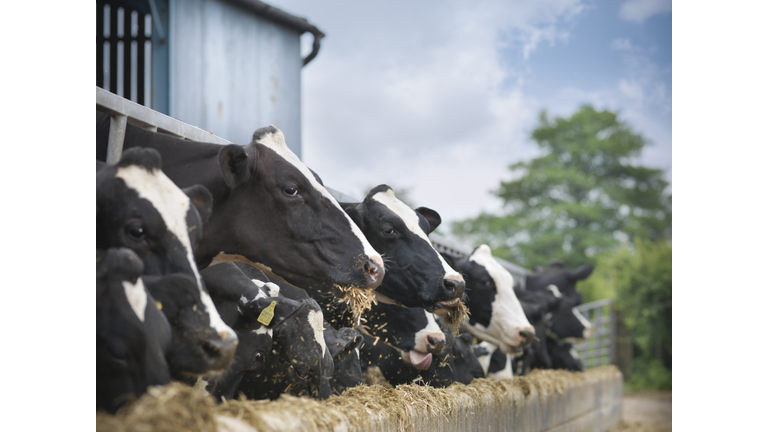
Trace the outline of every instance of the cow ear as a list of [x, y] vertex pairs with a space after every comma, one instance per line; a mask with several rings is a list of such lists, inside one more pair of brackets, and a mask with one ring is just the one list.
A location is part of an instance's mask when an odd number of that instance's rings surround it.
[[207, 222], [211, 215], [213, 199], [211, 194], [208, 189], [203, 186], [198, 184], [199, 185], [194, 185], [184, 189], [183, 192], [190, 198], [191, 202], [197, 210], [203, 223]]
[[248, 155], [245, 146], [230, 144], [221, 148], [219, 152], [219, 163], [226, 183], [231, 189], [242, 185], [248, 182], [251, 174], [249, 164]]
[[569, 271], [569, 278], [573, 280], [582, 280], [588, 278], [594, 270], [594, 265], [583, 265], [579, 267], [574, 271]]
[[352, 220], [360, 229], [364, 229], [365, 213], [365, 208], [363, 203], [339, 203], [344, 211], [349, 215]]
[[429, 231], [425, 230], [427, 234], [433, 232], [441, 223], [441, 218], [439, 214], [435, 211], [431, 209], [424, 207], [420, 207], [414, 210], [423, 216], [426, 220], [429, 226]]
[[339, 337], [344, 345], [344, 348], [334, 357], [334, 361], [339, 355], [345, 355], [351, 353], [354, 349], [359, 349], [363, 342], [363, 338], [361, 334], [358, 330], [347, 328], [342, 328], [339, 333]]

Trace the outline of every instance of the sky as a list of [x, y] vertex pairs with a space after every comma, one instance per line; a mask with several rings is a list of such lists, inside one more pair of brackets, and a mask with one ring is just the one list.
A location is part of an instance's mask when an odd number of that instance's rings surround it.
[[[529, 136], [543, 108], [553, 115], [567, 116], [586, 103], [620, 112], [620, 118], [651, 141], [637, 163], [664, 169], [670, 183], [672, 170], [671, 139], [672, 21], [671, 0], [586, 1], [570, 0], [510, 1], [348, 1], [270, 0], [271, 5], [308, 20], [326, 34], [318, 56], [302, 71], [302, 110], [303, 160], [331, 187], [361, 199], [370, 187], [383, 183], [408, 191], [412, 203], [437, 210], [445, 222], [476, 216], [482, 211], [499, 212], [503, 203], [490, 192], [510, 176], [507, 166], [542, 154]], [[303, 35], [303, 53], [309, 53], [313, 36]]]

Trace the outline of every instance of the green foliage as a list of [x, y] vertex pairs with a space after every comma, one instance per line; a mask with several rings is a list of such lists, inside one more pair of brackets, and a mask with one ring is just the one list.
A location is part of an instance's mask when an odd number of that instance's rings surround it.
[[567, 118], [549, 118], [546, 112], [541, 112], [539, 125], [533, 131], [531, 137], [544, 152], [544, 156], [510, 165], [514, 180], [502, 182], [495, 194], [504, 200], [506, 215], [482, 214], [475, 218], [457, 222], [452, 225], [453, 233], [477, 243], [490, 243], [495, 255], [529, 267], [546, 264], [558, 258], [573, 267], [593, 261], [592, 256], [638, 236], [654, 239], [671, 235], [671, 196], [664, 192], [668, 185], [662, 171], [632, 164], [647, 142], [643, 136], [634, 132], [611, 111], [598, 111], [587, 104]]
[[607, 251], [597, 256], [597, 265], [591, 277], [579, 284], [579, 289], [582, 293], [586, 302], [603, 298], [613, 298], [626, 327], [632, 332], [635, 355], [628, 385], [633, 390], [646, 389], [671, 390], [672, 346], [672, 245], [667, 239], [651, 240], [636, 237], [633, 248], [623, 246], [611, 251]]

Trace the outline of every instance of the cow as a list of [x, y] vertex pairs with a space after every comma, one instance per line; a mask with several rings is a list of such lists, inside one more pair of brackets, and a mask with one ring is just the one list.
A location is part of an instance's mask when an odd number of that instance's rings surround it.
[[584, 366], [576, 351], [570, 343], [548, 337], [547, 348], [552, 361], [552, 368], [557, 369], [563, 369], [571, 371], [584, 371]]
[[580, 296], [566, 296], [561, 293], [557, 286], [550, 284], [547, 288], [558, 300], [556, 310], [546, 317], [550, 322], [549, 328], [547, 334], [549, 336], [569, 343], [573, 343], [582, 341], [593, 336], [595, 327], [575, 308], [580, 302]]
[[[211, 195], [203, 186], [195, 185], [181, 191], [161, 170], [162, 158], [155, 149], [133, 148], [126, 151], [117, 164], [104, 167], [96, 173], [96, 216], [97, 250], [119, 247], [125, 247], [134, 251], [143, 262], [143, 274], [147, 276], [160, 276], [176, 273], [185, 274], [193, 280], [194, 289], [187, 289], [191, 285], [175, 284], [183, 291], [166, 293], [154, 292], [166, 302], [166, 314], [175, 313], [186, 307], [197, 309], [189, 312], [183, 323], [174, 321], [174, 342], [184, 340], [186, 344], [197, 344], [193, 351], [204, 358], [183, 360], [178, 356], [175, 370], [197, 375], [206, 372], [205, 365], [219, 371], [232, 359], [238, 342], [235, 332], [223, 322], [201, 279], [193, 254], [195, 246], [200, 239], [203, 222], [211, 215]], [[194, 338], [180, 337], [180, 332], [198, 332]], [[183, 369], [197, 361], [196, 365], [190, 369]], [[193, 320], [189, 314], [197, 315]]]
[[324, 339], [333, 359], [334, 367], [333, 375], [330, 381], [332, 393], [338, 396], [348, 388], [352, 388], [363, 383], [360, 354], [360, 348], [363, 342], [363, 336], [358, 330], [350, 328], [342, 328], [337, 330], [325, 322], [324, 325]]
[[96, 287], [96, 408], [113, 413], [128, 400], [141, 396], [149, 385], [163, 385], [170, 382], [170, 372], [164, 357], [171, 343], [171, 330], [168, 321], [158, 310], [154, 300], [147, 292], [142, 282], [143, 262], [132, 250], [124, 248], [115, 248], [97, 252]]
[[[319, 290], [341, 296], [347, 286], [373, 290], [385, 277], [382, 259], [365, 238], [360, 230], [325, 188], [320, 179], [291, 152], [285, 142], [282, 132], [273, 126], [258, 129], [254, 132], [252, 142], [244, 146], [233, 144], [224, 146], [187, 140], [152, 132], [128, 123], [125, 130], [124, 149], [140, 146], [154, 148], [162, 154], [163, 172], [181, 188], [200, 183], [212, 193], [213, 209], [195, 254], [196, 263], [203, 269], [213, 263], [232, 261], [246, 262], [297, 287]], [[105, 160], [110, 117], [97, 112], [97, 160]]]
[[514, 376], [513, 369], [513, 364], [515, 360], [515, 356], [505, 353], [498, 347], [493, 344], [486, 341], [481, 341], [475, 348], [478, 353], [477, 357], [485, 377], [499, 380], [504, 379], [508, 379], [512, 380]]
[[412, 209], [397, 198], [391, 187], [384, 184], [372, 188], [361, 203], [341, 203], [342, 206], [364, 234], [375, 250], [385, 256], [387, 272], [381, 284], [376, 290], [377, 299], [382, 302], [410, 307], [424, 308], [429, 312], [450, 316], [459, 306], [464, 294], [465, 283], [461, 275], [451, 267], [435, 249], [427, 236], [442, 223], [439, 214], [433, 210], [423, 207]]
[[561, 261], [552, 261], [546, 268], [536, 267], [534, 272], [527, 275], [525, 285], [526, 290], [541, 291], [546, 290], [551, 285], [555, 285], [564, 296], [569, 297], [573, 297], [576, 301], [576, 305], [582, 304], [582, 296], [576, 289], [576, 285], [579, 280], [583, 280], [589, 277], [594, 270], [594, 266], [586, 264], [579, 267], [575, 270], [571, 270]]
[[[338, 357], [341, 365], [347, 359], [346, 355], [360, 343], [360, 337], [355, 341], [355, 333], [337, 332], [327, 336], [321, 310], [315, 301], [307, 297], [306, 292], [296, 288], [299, 298], [295, 300], [283, 296], [279, 286], [270, 282], [264, 273], [250, 265], [238, 262], [229, 262], [211, 266], [201, 272], [223, 319], [235, 329], [242, 340], [232, 366], [217, 379], [209, 380], [209, 387], [216, 396], [231, 398], [240, 392], [251, 399], [276, 398], [283, 392], [299, 395], [307, 394], [320, 399], [329, 397], [333, 391], [334, 357]], [[266, 324], [259, 320], [263, 311], [271, 307], [271, 317]], [[341, 374], [336, 382], [350, 383]], [[331, 338], [333, 346], [329, 347], [325, 342]], [[344, 391], [336, 386], [337, 391]]]
[[467, 330], [480, 340], [488, 341], [497, 346], [506, 354], [521, 354], [524, 347], [531, 343], [534, 337], [534, 329], [526, 318], [521, 305], [513, 291], [513, 277], [492, 255], [489, 245], [481, 245], [475, 249], [469, 257], [461, 258], [446, 254], [442, 254], [451, 266], [464, 275], [467, 286], [466, 291], [467, 297], [466, 304], [469, 310], [469, 321], [466, 326]]

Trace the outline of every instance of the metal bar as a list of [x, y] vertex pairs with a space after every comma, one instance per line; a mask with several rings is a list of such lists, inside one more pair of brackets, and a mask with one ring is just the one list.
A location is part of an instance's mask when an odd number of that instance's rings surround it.
[[136, 96], [137, 94], [136, 102], [141, 105], [145, 105], [145, 48], [144, 39], [145, 21], [144, 14], [139, 13], [137, 19], [138, 30], [135, 38], [137, 47], [136, 86]]
[[96, 76], [97, 80], [96, 86], [100, 87], [104, 87], [104, 10], [103, 4], [97, 3], [96, 12], [97, 23], [96, 38], [96, 51], [97, 57], [96, 61], [97, 67], [97, 72]]
[[127, 116], [123, 115], [116, 115], [111, 118], [108, 142], [106, 162], [108, 164], [115, 164], [121, 159], [127, 119]]
[[133, 65], [132, 56], [132, 45], [130, 36], [131, 34], [131, 18], [132, 14], [130, 10], [126, 9], [123, 9], [123, 70], [123, 95], [125, 98], [130, 100], [132, 95], [131, 91], [132, 63]]
[[118, 25], [117, 15], [117, 8], [111, 6], [109, 18], [110, 22], [110, 36], [109, 69], [110, 83], [109, 87], [110, 91], [117, 93], [117, 88], [118, 75], [117, 66], [118, 62], [117, 49], [118, 44], [116, 41], [112, 43], [113, 37], [116, 37]]
[[121, 115], [127, 116], [130, 123], [145, 127], [156, 127], [159, 132], [192, 140], [224, 145], [232, 143], [209, 132], [183, 122], [138, 104], [96, 86], [96, 100], [97, 110], [104, 112], [112, 116]]

